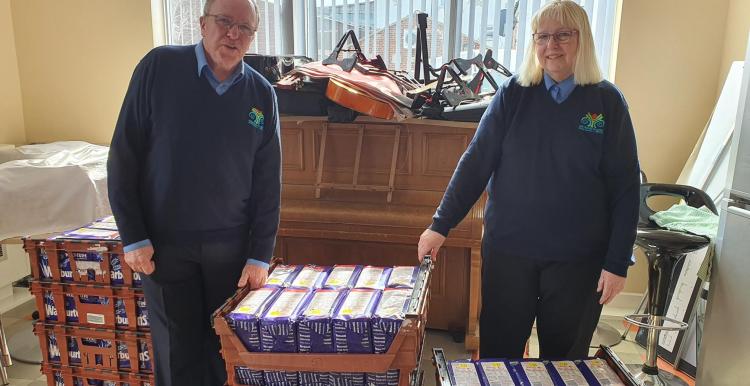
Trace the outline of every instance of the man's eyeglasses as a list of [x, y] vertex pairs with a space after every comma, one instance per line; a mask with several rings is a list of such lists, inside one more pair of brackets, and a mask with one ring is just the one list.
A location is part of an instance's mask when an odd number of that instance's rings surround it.
[[536, 33], [532, 34], [533, 39], [537, 45], [544, 46], [542, 45], [547, 45], [551, 38], [556, 42], [563, 44], [569, 42], [574, 35], [579, 32], [576, 30], [571, 30], [567, 31], [559, 31], [553, 34], [547, 33]]
[[255, 33], [257, 31], [248, 24], [244, 23], [236, 23], [230, 18], [226, 16], [219, 14], [207, 14], [204, 16], [209, 16], [214, 18], [215, 23], [220, 27], [228, 31], [232, 29], [236, 25], [239, 31], [239, 32], [247, 37], [252, 37]]

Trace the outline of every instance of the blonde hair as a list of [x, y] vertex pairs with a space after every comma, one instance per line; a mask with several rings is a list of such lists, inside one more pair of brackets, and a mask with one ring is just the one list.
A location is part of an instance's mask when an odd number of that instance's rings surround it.
[[[553, 0], [540, 9], [531, 19], [531, 31], [535, 34], [542, 20], [555, 20], [564, 26], [572, 28], [578, 31], [578, 44], [573, 71], [575, 83], [579, 85], [595, 84], [602, 81], [603, 77], [596, 58], [593, 38], [587, 14], [581, 6], [570, 0]], [[524, 59], [520, 67], [518, 79], [519, 84], [527, 87], [539, 84], [543, 77], [543, 70], [535, 53], [535, 44], [532, 40], [527, 47]]]

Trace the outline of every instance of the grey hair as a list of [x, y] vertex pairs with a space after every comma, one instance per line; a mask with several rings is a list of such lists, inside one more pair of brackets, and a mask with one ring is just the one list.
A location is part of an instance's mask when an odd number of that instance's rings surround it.
[[[258, 8], [255, 0], [247, 0], [251, 5], [253, 9], [256, 16], [256, 28], [257, 28], [260, 22], [260, 17]], [[204, 4], [203, 10], [203, 14], [204, 16], [208, 16], [209, 15], [209, 11], [215, 0], [207, 0]]]

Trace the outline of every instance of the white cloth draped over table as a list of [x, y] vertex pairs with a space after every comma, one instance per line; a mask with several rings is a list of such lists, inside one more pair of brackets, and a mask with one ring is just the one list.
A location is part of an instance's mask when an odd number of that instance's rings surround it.
[[111, 213], [108, 200], [106, 164], [109, 148], [78, 141], [69, 141], [45, 144], [20, 146], [15, 148], [3, 147], [0, 151], [0, 240], [18, 236], [61, 231], [80, 226]]

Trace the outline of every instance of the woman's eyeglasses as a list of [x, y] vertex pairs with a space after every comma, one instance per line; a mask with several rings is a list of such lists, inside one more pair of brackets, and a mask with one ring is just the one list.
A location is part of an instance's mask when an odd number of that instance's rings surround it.
[[559, 31], [555, 33], [533, 33], [532, 36], [535, 43], [540, 46], [547, 45], [552, 38], [556, 42], [563, 44], [569, 42], [574, 35], [579, 32], [576, 30], [567, 30], [565, 31]]

